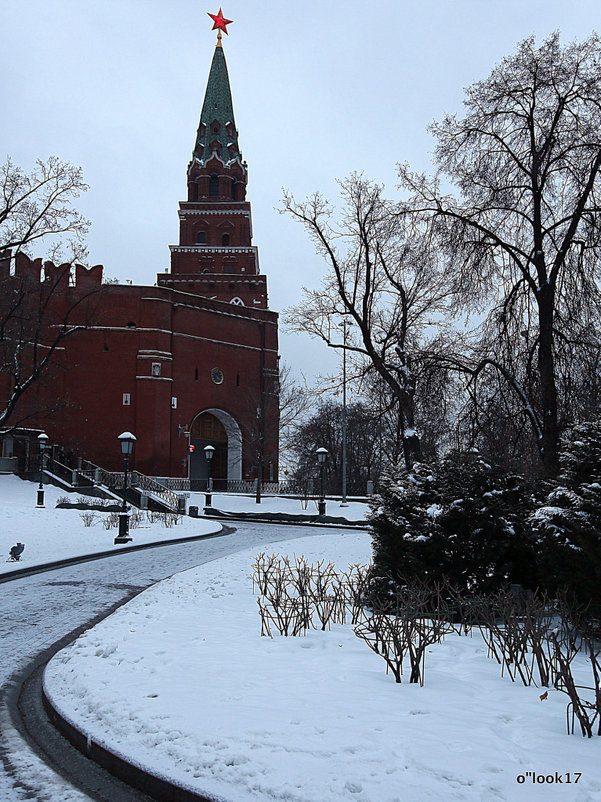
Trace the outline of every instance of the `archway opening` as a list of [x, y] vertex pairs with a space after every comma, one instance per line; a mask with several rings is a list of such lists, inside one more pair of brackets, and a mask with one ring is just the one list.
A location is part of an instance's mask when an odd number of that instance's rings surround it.
[[194, 419], [190, 428], [190, 451], [189, 474], [192, 490], [202, 490], [206, 488], [209, 471], [204, 449], [208, 445], [212, 445], [215, 449], [211, 464], [211, 474], [214, 490], [227, 490], [227, 480], [241, 479], [242, 439], [238, 424], [228, 413], [217, 409], [209, 409], [200, 413]]

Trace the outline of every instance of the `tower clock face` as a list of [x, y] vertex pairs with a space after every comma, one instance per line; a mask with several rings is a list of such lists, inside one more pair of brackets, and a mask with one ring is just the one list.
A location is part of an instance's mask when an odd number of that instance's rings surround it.
[[222, 384], [224, 380], [224, 375], [221, 369], [216, 367], [212, 369], [211, 374], [211, 378], [214, 383], [218, 385]]

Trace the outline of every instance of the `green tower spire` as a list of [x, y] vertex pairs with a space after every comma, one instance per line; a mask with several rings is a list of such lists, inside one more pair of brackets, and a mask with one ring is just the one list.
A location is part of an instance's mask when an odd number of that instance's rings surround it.
[[207, 84], [193, 156], [204, 165], [214, 153], [226, 164], [241, 157], [238, 146], [238, 134], [235, 124], [232, 99], [227, 66], [220, 36], [215, 49]]

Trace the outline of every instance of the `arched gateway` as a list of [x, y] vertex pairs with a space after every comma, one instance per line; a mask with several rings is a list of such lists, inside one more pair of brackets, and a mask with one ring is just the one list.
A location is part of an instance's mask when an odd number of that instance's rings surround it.
[[190, 447], [189, 474], [192, 488], [196, 482], [203, 488], [208, 475], [208, 467], [204, 451], [206, 445], [212, 445], [215, 449], [211, 467], [211, 475], [215, 489], [226, 489], [227, 480], [240, 480], [242, 475], [242, 438], [240, 429], [234, 418], [223, 410], [212, 408], [203, 411], [195, 417], [190, 428]]

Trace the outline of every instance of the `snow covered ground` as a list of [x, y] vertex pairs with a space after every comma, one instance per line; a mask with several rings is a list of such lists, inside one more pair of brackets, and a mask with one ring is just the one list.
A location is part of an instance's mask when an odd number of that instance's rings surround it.
[[[81, 512], [75, 509], [56, 509], [57, 498], [64, 497], [75, 503], [78, 495], [68, 494], [53, 485], [45, 485], [45, 509], [36, 509], [37, 483], [24, 481], [13, 475], [0, 475], [0, 512], [2, 519], [0, 530], [0, 575], [17, 569], [82, 555], [127, 548], [127, 545], [114, 545], [117, 529], [104, 529], [103, 520], [107, 517], [107, 513], [96, 513], [93, 526], [85, 527]], [[177, 525], [166, 527], [162, 519], [152, 523], [143, 519], [141, 526], [130, 531], [133, 545], [194, 536], [220, 531], [221, 524], [213, 519], [193, 519], [183, 515]], [[260, 511], [302, 513], [301, 502], [296, 499], [264, 498], [261, 505], [257, 505], [253, 497], [213, 494], [213, 506], [226, 511]], [[367, 512], [367, 505], [353, 502], [341, 510], [339, 502], [328, 502], [328, 513], [339, 515], [343, 514], [350, 520], [361, 520]], [[19, 541], [26, 545], [20, 562], [7, 562], [9, 549]], [[192, 493], [189, 502], [203, 510], [204, 494]], [[310, 504], [306, 512], [314, 512]]]
[[[263, 496], [260, 504], [257, 504], [253, 496], [224, 494], [214, 493], [212, 499], [213, 507], [223, 511], [260, 513], [265, 511], [295, 514], [317, 515], [317, 509], [316, 501], [310, 500], [304, 504], [300, 499], [272, 496]], [[341, 500], [326, 499], [326, 515], [334, 517], [343, 517], [350, 521], [363, 520], [369, 511], [368, 505], [362, 502], [349, 501], [346, 507], [341, 506]], [[198, 506], [201, 512], [204, 505], [204, 493], [191, 493], [190, 503]]]
[[[78, 496], [68, 494], [53, 485], [45, 486], [45, 508], [36, 509], [36, 483], [22, 480], [13, 475], [0, 475], [0, 512], [2, 523], [0, 530], [0, 574], [53, 561], [99, 552], [123, 549], [128, 546], [114, 544], [117, 529], [105, 529], [102, 523], [107, 513], [98, 513], [93, 526], [86, 527], [81, 517], [81, 511], [74, 509], [56, 509], [57, 498], [68, 496], [69, 500], [75, 502]], [[152, 524], [145, 520], [141, 527], [131, 531], [132, 545], [199, 535], [219, 531], [221, 527], [218, 522], [181, 516], [179, 524], [167, 528], [161, 520]], [[7, 562], [9, 549], [19, 541], [25, 544], [25, 549], [19, 562]]]
[[[350, 625], [334, 625], [330, 631], [311, 631], [301, 638], [260, 637], [260, 620], [252, 588], [252, 565], [257, 552], [304, 555], [309, 561], [332, 560], [341, 568], [370, 559], [370, 540], [367, 532], [321, 531], [317, 536], [250, 549], [183, 572], [148, 589], [53, 658], [46, 671], [45, 686], [57, 709], [93, 739], [147, 769], [207, 794], [234, 802], [285, 800], [292, 802], [422, 802], [426, 800], [601, 800], [601, 740], [566, 735], [566, 696], [552, 689], [543, 701], [540, 688], [526, 688], [502, 677], [480, 638], [451, 636], [427, 651], [425, 687], [396, 683], [385, 671], [384, 662], [354, 635]], [[549, 776], [553, 784], [532, 782], [533, 777]]]

